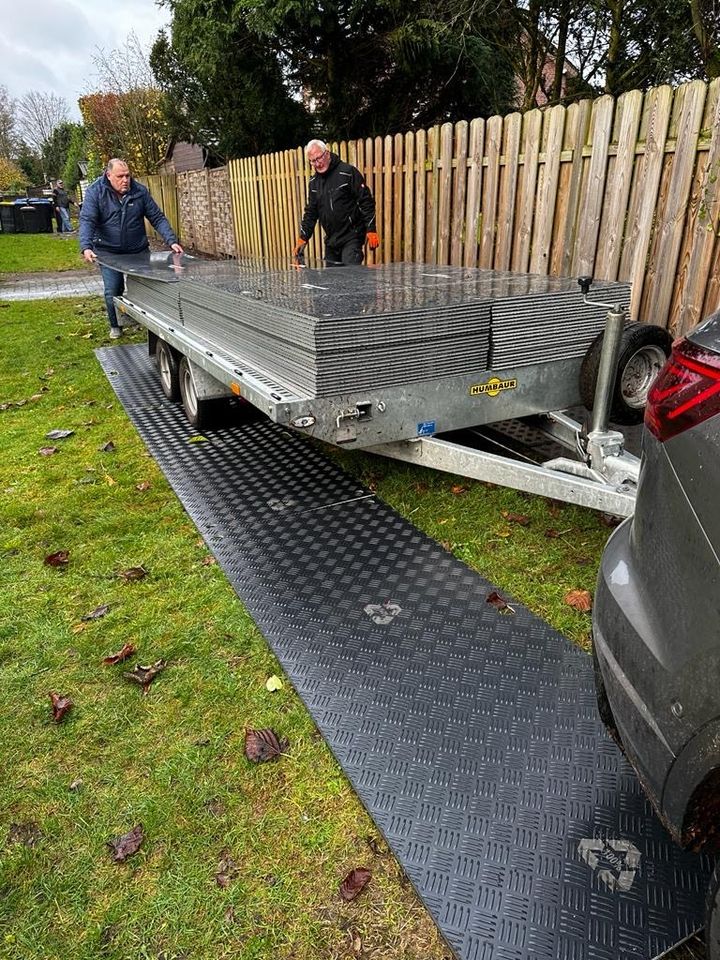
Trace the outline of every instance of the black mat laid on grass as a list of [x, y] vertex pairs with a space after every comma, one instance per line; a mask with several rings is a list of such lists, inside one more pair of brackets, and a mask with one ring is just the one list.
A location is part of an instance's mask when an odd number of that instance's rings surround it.
[[460, 960], [622, 960], [654, 957], [701, 926], [709, 859], [681, 853], [673, 844], [655, 816], [632, 771], [606, 733], [596, 712], [591, 659], [520, 604], [507, 616], [486, 601], [492, 587], [346, 475], [307, 442], [263, 418], [205, 433], [205, 443], [188, 443], [195, 434], [180, 409], [163, 398], [144, 346], [102, 348], [96, 353], [126, 411], [283, 666], [353, 786]]

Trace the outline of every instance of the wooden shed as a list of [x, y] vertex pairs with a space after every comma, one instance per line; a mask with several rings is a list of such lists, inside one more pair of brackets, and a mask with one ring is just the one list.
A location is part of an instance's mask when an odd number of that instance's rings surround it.
[[164, 158], [158, 168], [158, 174], [176, 174], [208, 168], [215, 168], [223, 163], [211, 149], [199, 144], [194, 144], [186, 141], [170, 140]]

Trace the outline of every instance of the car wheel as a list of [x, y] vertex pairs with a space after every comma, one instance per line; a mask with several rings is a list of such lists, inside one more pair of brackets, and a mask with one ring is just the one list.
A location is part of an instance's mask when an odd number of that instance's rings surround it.
[[155, 352], [157, 367], [161, 388], [166, 398], [174, 402], [180, 400], [179, 373], [179, 366], [176, 354], [165, 341], [158, 339]]
[[720, 960], [720, 864], [716, 864], [708, 886], [706, 901], [706, 916], [705, 935], [708, 960]]
[[[618, 356], [616, 377], [610, 403], [609, 420], [622, 425], [638, 424], [642, 422], [650, 388], [671, 351], [672, 339], [667, 330], [651, 324], [631, 323], [624, 327]], [[591, 410], [593, 406], [604, 333], [600, 333], [589, 348], [582, 362], [579, 382], [580, 396], [584, 405]]]
[[180, 395], [186, 416], [191, 425], [198, 430], [210, 429], [217, 423], [221, 413], [226, 413], [228, 404], [226, 398], [199, 398], [197, 392], [191, 368], [187, 358], [182, 356], [179, 366], [179, 381]]

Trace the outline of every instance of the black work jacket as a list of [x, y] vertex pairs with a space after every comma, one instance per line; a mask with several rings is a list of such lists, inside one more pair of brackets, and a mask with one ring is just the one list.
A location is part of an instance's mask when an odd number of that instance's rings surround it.
[[329, 168], [324, 174], [317, 173], [309, 180], [308, 197], [300, 228], [300, 237], [309, 241], [318, 219], [326, 235], [326, 243], [330, 246], [340, 246], [357, 237], [363, 237], [367, 231], [376, 231], [374, 199], [360, 171], [353, 166], [341, 160], [338, 155], [332, 153]]

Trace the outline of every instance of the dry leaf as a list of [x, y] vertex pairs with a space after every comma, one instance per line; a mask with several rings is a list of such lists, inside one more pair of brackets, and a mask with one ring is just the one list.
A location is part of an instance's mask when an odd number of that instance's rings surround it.
[[508, 511], [501, 511], [501, 515], [509, 522], [517, 523], [522, 526], [528, 526], [530, 522], [530, 518], [527, 516]]
[[592, 607], [592, 599], [589, 591], [576, 589], [567, 593], [564, 598], [564, 602], [580, 612], [589, 612]]
[[239, 872], [239, 868], [227, 849], [221, 852], [221, 859], [218, 865], [218, 869], [214, 877], [217, 884], [223, 889], [227, 888]]
[[128, 680], [139, 684], [143, 690], [143, 694], [146, 694], [150, 684], [160, 672], [165, 669], [166, 665], [164, 660], [160, 659], [151, 665], [143, 665], [137, 664], [132, 671], [123, 673], [123, 677]]
[[459, 485], [453, 485], [451, 488], [451, 493], [456, 496], [465, 494], [468, 490], [467, 486]]
[[130, 642], [128, 642], [118, 651], [103, 658], [102, 663], [108, 665], [114, 665], [124, 661], [136, 653], [136, 647]]
[[271, 675], [267, 680], [265, 685], [267, 690], [270, 692], [274, 692], [283, 689], [283, 683], [280, 677], [276, 675]]
[[276, 733], [271, 729], [267, 728], [258, 730], [247, 728], [245, 734], [245, 754], [248, 760], [257, 763], [269, 761], [277, 758], [288, 748], [289, 744], [288, 738], [279, 739]]
[[115, 452], [116, 448], [113, 441], [109, 441], [100, 448], [100, 452], [104, 452], [111, 453]]
[[215, 557], [211, 555], [207, 555], [202, 559], [202, 564], [206, 566], [215, 565], [217, 562]]
[[49, 696], [52, 704], [52, 718], [54, 722], [59, 723], [73, 706], [73, 701], [68, 697], [64, 697], [54, 692], [49, 692]]
[[99, 619], [105, 616], [110, 611], [110, 604], [101, 604], [88, 614], [82, 616], [80, 621], [91, 621]]
[[147, 491], [151, 488], [151, 484], [147, 481], [143, 481], [135, 485], [135, 489], [141, 492]]
[[108, 841], [107, 845], [112, 851], [112, 860], [116, 863], [123, 862], [130, 856], [137, 852], [144, 839], [143, 825], [139, 824], [130, 831], [112, 840]]
[[496, 591], [492, 591], [485, 600], [502, 612], [513, 613], [515, 612], [513, 607], [507, 603], [507, 601]]
[[348, 902], [353, 900], [364, 890], [371, 878], [371, 872], [368, 868], [362, 867], [353, 869], [345, 878], [340, 885], [340, 894], [343, 899]]
[[44, 564], [55, 567], [59, 567], [66, 566], [69, 562], [69, 550], [60, 550], [48, 555], [44, 559]]
[[43, 456], [50, 456], [60, 451], [58, 447], [52, 446], [47, 446], [39, 449], [39, 454]]
[[118, 576], [126, 582], [131, 582], [140, 580], [147, 576], [148, 572], [144, 567], [140, 566], [132, 567], [120, 572]]
[[57, 429], [53, 429], [46, 434], [46, 438], [52, 440], [66, 439], [74, 434], [74, 430]]

